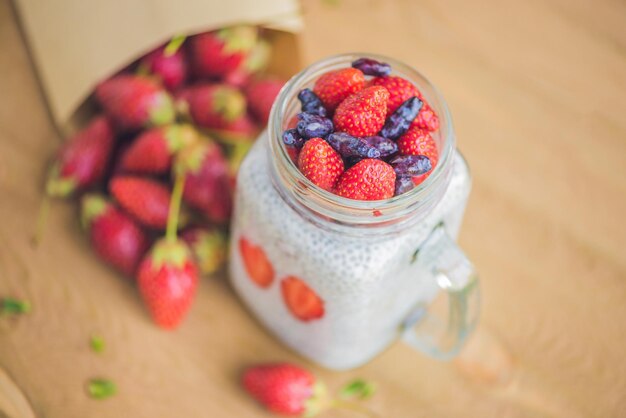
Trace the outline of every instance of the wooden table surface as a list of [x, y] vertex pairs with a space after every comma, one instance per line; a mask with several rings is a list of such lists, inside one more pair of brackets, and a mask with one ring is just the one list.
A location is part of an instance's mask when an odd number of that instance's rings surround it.
[[[302, 40], [306, 62], [339, 52], [364, 50], [391, 55], [418, 68], [441, 89], [453, 112], [460, 146], [472, 169], [474, 185], [460, 240], [482, 274], [483, 310], [480, 331], [457, 362], [441, 363], [427, 358], [398, 343], [366, 366], [350, 372], [332, 372], [308, 365], [334, 389], [356, 375], [375, 381], [380, 389], [369, 405], [383, 417], [626, 417], [626, 40], [626, 3], [615, 0], [550, 0], [467, 2], [460, 0], [433, 1], [317, 0], [305, 3], [306, 28]], [[20, 318], [0, 318], [0, 417], [96, 418], [119, 417], [259, 417], [266, 416], [237, 386], [237, 375], [246, 364], [271, 360], [304, 361], [270, 338], [239, 304], [225, 279], [203, 280], [189, 319], [176, 333], [163, 332], [151, 324], [132, 285], [95, 259], [79, 229], [74, 205], [60, 203], [53, 206], [46, 238], [38, 251], [27, 244], [36, 216], [45, 162], [60, 142], [51, 124], [10, 3], [2, 0], [0, 11], [0, 296], [19, 296], [32, 302], [34, 311]], [[117, 397], [94, 401], [85, 395], [84, 382], [97, 375], [110, 378], [120, 386]], [[89, 336], [95, 333], [105, 336], [108, 349], [99, 356], [88, 349]], [[349, 413], [331, 412], [327, 417], [350, 417]]]

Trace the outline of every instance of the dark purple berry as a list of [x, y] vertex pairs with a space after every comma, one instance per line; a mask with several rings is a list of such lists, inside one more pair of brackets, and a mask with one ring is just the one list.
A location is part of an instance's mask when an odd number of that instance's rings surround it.
[[347, 169], [353, 166], [357, 163], [363, 159], [364, 158], [353, 156], [352, 157], [348, 157], [344, 159], [344, 163], [345, 169]]
[[324, 138], [333, 131], [334, 126], [331, 120], [321, 116], [308, 113], [299, 113], [298, 117], [300, 120], [297, 125], [297, 130], [301, 137], [308, 139], [316, 137]]
[[373, 59], [369, 58], [360, 58], [352, 63], [352, 67], [358, 69], [366, 75], [375, 76], [387, 76], [391, 73], [391, 68], [389, 64], [377, 61]]
[[396, 142], [390, 139], [379, 136], [372, 136], [363, 138], [364, 141], [378, 150], [379, 150], [381, 158], [385, 158], [390, 156], [394, 154], [398, 151], [398, 146]]
[[405, 133], [409, 128], [411, 124], [416, 117], [423, 104], [423, 102], [417, 97], [412, 97], [400, 105], [400, 107], [389, 116], [380, 132], [381, 136], [395, 140]]
[[301, 103], [301, 107], [302, 111], [308, 113], [324, 117], [327, 115], [327, 112], [321, 101], [317, 95], [309, 88], [305, 88], [298, 93], [298, 98]]
[[284, 144], [288, 146], [292, 146], [300, 149], [304, 145], [305, 139], [301, 137], [296, 129], [289, 129], [284, 131], [282, 136]]
[[415, 187], [415, 185], [412, 179], [412, 177], [408, 176], [397, 176], [395, 184], [395, 196], [400, 195], [407, 192], [411, 190]]
[[381, 155], [380, 151], [370, 145], [363, 139], [355, 137], [343, 132], [337, 132], [328, 135], [327, 141], [342, 157], [346, 158], [350, 157], [369, 158], [379, 158]]
[[418, 176], [426, 173], [430, 171], [432, 167], [430, 159], [423, 155], [404, 155], [400, 156], [396, 156], [389, 162], [398, 176]]

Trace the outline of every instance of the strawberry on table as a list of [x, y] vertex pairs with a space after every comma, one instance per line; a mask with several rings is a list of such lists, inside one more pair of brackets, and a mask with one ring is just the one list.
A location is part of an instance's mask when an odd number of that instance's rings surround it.
[[96, 87], [95, 96], [104, 109], [105, 113], [113, 119], [122, 129], [135, 130], [151, 125], [161, 125], [173, 122], [175, 115], [173, 103], [168, 93], [152, 78], [136, 75], [121, 74], [104, 81]]
[[285, 83], [281, 80], [274, 78], [264, 78], [262, 79], [254, 80], [247, 86], [245, 90], [248, 106], [250, 110], [263, 125], [267, 124], [272, 106], [279, 92]]
[[304, 175], [316, 185], [328, 191], [332, 190], [344, 169], [344, 164], [342, 159], [335, 149], [332, 148], [329, 143], [321, 138], [312, 138], [305, 143], [300, 152], [298, 158], [298, 167]]
[[330, 114], [349, 96], [361, 90], [365, 84], [365, 79], [363, 74], [360, 70], [353, 68], [344, 68], [326, 73], [319, 77], [315, 83], [313, 91], [322, 102], [327, 110]]
[[194, 123], [204, 128], [221, 129], [225, 128], [245, 114], [246, 108], [246, 100], [242, 93], [234, 87], [224, 84], [210, 84], [206, 83], [186, 88], [177, 94], [177, 106], [189, 114]]
[[312, 289], [300, 278], [293, 276], [289, 276], [281, 281], [281, 290], [284, 301], [289, 310], [295, 317], [301, 321], [306, 322], [319, 319], [324, 316], [324, 303], [317, 293]]
[[239, 240], [239, 249], [242, 260], [247, 273], [251, 280], [261, 288], [267, 288], [272, 284], [274, 277], [274, 270], [272, 265], [263, 249], [259, 246], [252, 243], [246, 238], [242, 236]]
[[250, 367], [245, 370], [242, 377], [242, 384], [247, 392], [270, 411], [278, 414], [294, 416], [313, 416], [330, 405], [324, 384], [320, 382], [308, 371], [300, 367], [286, 363], [270, 363]]
[[167, 125], [169, 126], [157, 127], [144, 131], [136, 137], [123, 154], [120, 161], [119, 169], [125, 172], [151, 174], [165, 174], [170, 170], [174, 154], [187, 145], [197, 140], [199, 135], [195, 129], [189, 125]]
[[149, 227], [162, 230], [166, 227], [169, 209], [169, 204], [171, 195], [169, 189], [163, 184], [155, 180], [134, 176], [124, 175], [114, 177], [109, 183], [109, 190], [111, 194], [121, 206], [135, 218], [143, 224]]
[[360, 161], [346, 171], [340, 178], [336, 187], [336, 193], [340, 196], [357, 200], [378, 200], [387, 199], [393, 197], [395, 188], [396, 174], [391, 166], [387, 163], [383, 161], [374, 159], [365, 159]]
[[336, 131], [345, 132], [356, 137], [363, 137], [376, 135], [384, 125], [387, 112], [387, 104], [389, 97], [389, 93], [384, 87], [378, 86], [371, 86], [359, 91], [345, 99], [337, 108], [334, 115], [333, 120]]
[[201, 210], [212, 222], [223, 223], [229, 219], [232, 207], [232, 191], [228, 162], [217, 144], [207, 138], [192, 144], [185, 148], [176, 156], [175, 171], [185, 173], [185, 185], [182, 199], [191, 206]]
[[81, 218], [83, 225], [89, 232], [91, 242], [96, 252], [103, 260], [116, 268], [129, 277], [133, 277], [139, 263], [149, 247], [149, 239], [141, 227], [134, 222], [129, 216], [101, 195], [91, 194], [83, 196], [81, 200]]
[[258, 31], [256, 27], [250, 26], [234, 26], [236, 27], [225, 28], [217, 31], [204, 33], [193, 36], [189, 40], [189, 45], [190, 58], [194, 72], [198, 77], [222, 77], [233, 71], [240, 69], [245, 62], [248, 55], [253, 49], [257, 43]]
[[46, 187], [46, 195], [56, 197], [66, 197], [75, 192], [92, 186], [102, 179], [115, 141], [115, 135], [111, 124], [105, 116], [97, 116], [86, 127], [67, 140], [61, 148], [49, 172]]

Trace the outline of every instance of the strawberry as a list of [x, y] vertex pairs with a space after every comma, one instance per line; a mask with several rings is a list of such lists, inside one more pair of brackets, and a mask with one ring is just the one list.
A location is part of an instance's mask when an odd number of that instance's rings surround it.
[[390, 114], [394, 112], [399, 106], [407, 100], [413, 97], [417, 97], [421, 99], [421, 94], [414, 84], [407, 80], [398, 76], [390, 76], [386, 77], [377, 77], [370, 80], [369, 85], [372, 86], [378, 85], [386, 88], [389, 93], [389, 98], [387, 104], [387, 113]]
[[192, 126], [188, 125], [167, 125], [169, 126], [157, 127], [142, 132], [123, 153], [120, 164], [119, 169], [124, 172], [142, 173], [149, 174], [163, 174], [169, 171], [171, 166], [173, 155], [186, 145], [198, 139], [198, 134]]
[[413, 177], [413, 181], [415, 185], [418, 185], [426, 179], [434, 169], [438, 162], [439, 155], [437, 146], [434, 140], [427, 130], [412, 126], [403, 136], [399, 138], [397, 142], [400, 154], [405, 155], [423, 155], [429, 158], [432, 166], [432, 169], [428, 173]]
[[122, 128], [128, 130], [134, 130], [150, 125], [160, 125], [171, 123], [175, 117], [174, 107], [170, 96], [160, 85], [151, 78], [135, 75], [121, 74], [104, 81], [97, 86], [95, 92], [96, 97], [108, 115]]
[[245, 98], [241, 92], [234, 88], [225, 84], [201, 84], [182, 90], [177, 96], [177, 106], [189, 115], [195, 124], [207, 128], [220, 129], [224, 128], [245, 114], [246, 106]]
[[436, 131], [439, 127], [439, 119], [437, 115], [427, 102], [424, 101], [422, 108], [413, 122], [412, 125], [413, 126], [431, 131]]
[[279, 92], [285, 83], [281, 80], [273, 78], [266, 78], [253, 81], [247, 87], [245, 91], [248, 105], [251, 111], [263, 125], [267, 125], [272, 106]]
[[218, 146], [212, 141], [208, 139], [192, 144], [181, 151], [176, 157], [175, 168], [176, 173], [185, 173], [185, 183], [183, 195], [183, 200], [191, 206], [201, 210], [212, 222], [224, 223], [229, 219], [232, 206], [232, 188], [230, 182], [228, 163]]
[[387, 102], [389, 98], [389, 93], [384, 87], [378, 86], [371, 86], [359, 91], [345, 99], [337, 108], [334, 115], [333, 120], [336, 131], [345, 132], [356, 137], [364, 137], [376, 135], [384, 125], [387, 112]]
[[274, 270], [272, 265], [262, 248], [252, 243], [244, 237], [240, 237], [239, 242], [239, 249], [242, 260], [247, 273], [251, 280], [261, 288], [267, 288], [272, 284], [274, 277]]
[[325, 385], [319, 381], [308, 371], [300, 367], [286, 363], [270, 363], [250, 367], [245, 370], [242, 376], [242, 385], [249, 394], [269, 410], [274, 413], [293, 416], [313, 416], [329, 405]]
[[269, 42], [260, 38], [247, 54], [242, 63], [238, 68], [225, 74], [223, 80], [226, 83], [241, 88], [248, 84], [253, 75], [265, 69], [269, 63], [271, 52], [271, 46]]
[[145, 178], [133, 176], [115, 176], [109, 183], [109, 190], [111, 194], [123, 208], [144, 225], [158, 229], [165, 229], [169, 210], [170, 192], [168, 188], [163, 184], [153, 180]]
[[59, 152], [55, 161], [52, 166], [47, 179], [46, 190], [47, 195], [57, 197], [65, 197], [79, 190], [83, 190], [93, 185], [102, 179], [108, 162], [115, 139], [114, 132], [108, 119], [102, 116], [98, 116], [94, 119], [83, 129], [67, 140]]
[[166, 238], [158, 241], [144, 258], [137, 271], [137, 279], [141, 295], [155, 323], [164, 329], [173, 329], [178, 326], [188, 311], [195, 295], [198, 282], [198, 272], [187, 245], [183, 241], [175, 238], [173, 240]]
[[83, 225], [89, 232], [91, 242], [96, 252], [103, 260], [116, 268], [126, 275], [133, 277], [139, 263], [149, 247], [149, 239], [143, 230], [125, 213], [101, 195], [92, 194], [83, 196], [81, 200], [81, 217]]
[[260, 129], [252, 118], [247, 114], [243, 114], [243, 115], [221, 128], [220, 130], [216, 131], [219, 136], [227, 140], [227, 142], [254, 141]]
[[224, 263], [226, 259], [226, 238], [219, 230], [206, 227], [192, 227], [182, 232], [181, 237], [188, 245], [197, 260], [199, 270], [202, 275], [210, 275], [217, 271]]
[[190, 60], [195, 74], [200, 77], [221, 77], [240, 68], [245, 62], [247, 56], [254, 47], [257, 41], [258, 33], [257, 28], [250, 26], [236, 26], [223, 29], [213, 32], [202, 33], [194, 36], [189, 39]]
[[164, 46], [153, 51], [141, 59], [139, 66], [140, 69], [144, 69], [158, 78], [169, 92], [175, 90], [185, 83], [188, 72], [184, 49], [180, 48], [173, 52], [168, 51]]
[[288, 276], [281, 281], [281, 290], [284, 302], [291, 313], [299, 320], [306, 322], [322, 318], [324, 315], [324, 303], [314, 290], [309, 287], [304, 281], [294, 276]]
[[324, 74], [317, 79], [313, 88], [313, 92], [319, 97], [327, 111], [331, 114], [337, 107], [342, 102], [351, 95], [359, 91], [364, 87], [365, 81], [364, 75], [360, 70], [352, 68], [345, 68], [328, 72]]
[[344, 173], [339, 180], [336, 189], [336, 193], [341, 196], [351, 199], [360, 200], [380, 200], [390, 198], [394, 196], [396, 174], [391, 166], [384, 161], [373, 159], [363, 159], [347, 170]]
[[326, 190], [330, 191], [334, 186], [344, 169], [344, 164], [340, 155], [326, 141], [321, 138], [312, 138], [305, 143], [298, 156], [298, 167], [304, 175], [316, 185]]

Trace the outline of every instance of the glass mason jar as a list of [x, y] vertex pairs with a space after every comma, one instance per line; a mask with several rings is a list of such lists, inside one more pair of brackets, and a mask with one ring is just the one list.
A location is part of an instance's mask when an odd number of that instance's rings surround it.
[[[307, 358], [331, 369], [348, 369], [364, 364], [400, 337], [414, 348], [440, 359], [450, 358], [456, 353], [476, 322], [479, 300], [477, 277], [470, 262], [455, 243], [471, 185], [468, 167], [455, 147], [455, 136], [448, 108], [437, 90], [417, 71], [390, 58], [366, 55], [391, 64], [393, 73], [413, 82], [440, 118], [440, 129], [432, 134], [440, 154], [439, 162], [425, 181], [407, 193], [382, 201], [360, 201], [343, 198], [313, 185], [295, 166], [282, 142], [282, 134], [291, 118], [301, 110], [296, 96], [301, 89], [312, 86], [317, 78], [325, 72], [346, 67], [364, 54], [346, 54], [325, 59], [310, 66], [291, 79], [281, 91], [272, 109], [268, 129], [263, 133], [245, 159], [238, 174], [231, 242], [230, 279], [237, 293], [256, 318], [287, 345]], [[441, 313], [432, 306], [444, 307]]]

